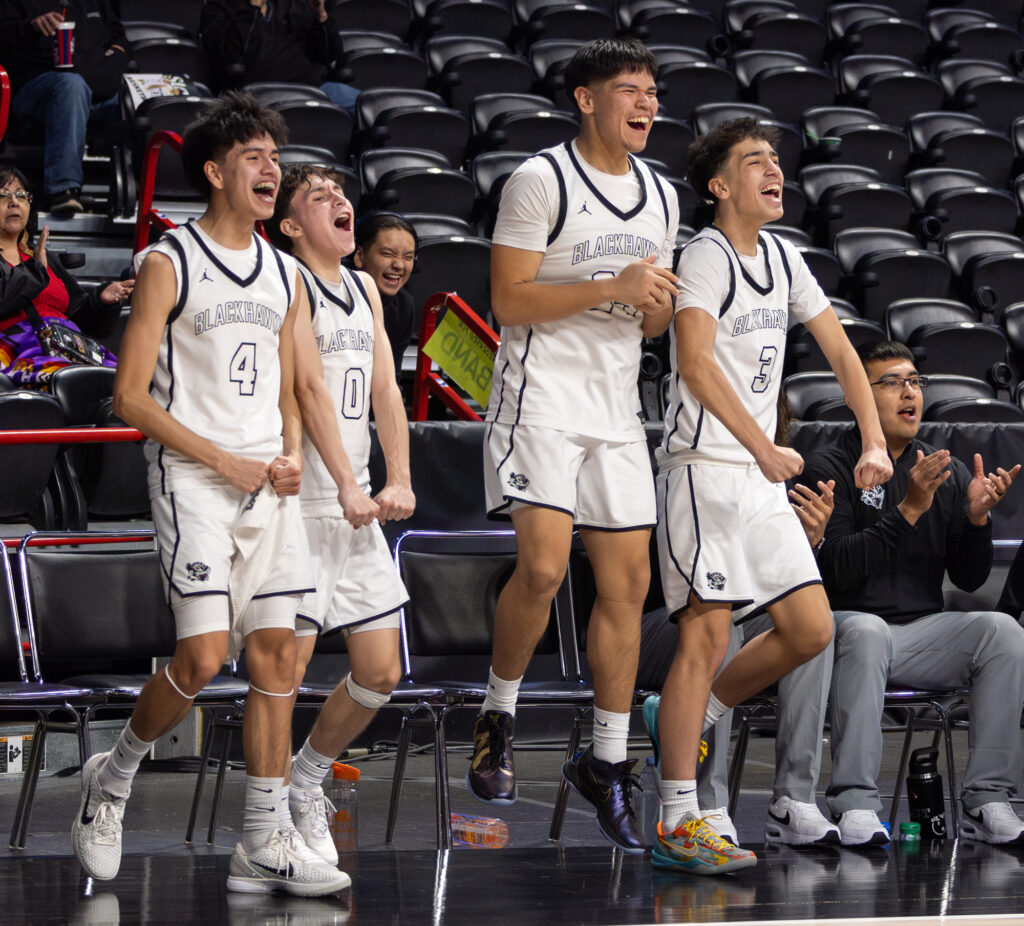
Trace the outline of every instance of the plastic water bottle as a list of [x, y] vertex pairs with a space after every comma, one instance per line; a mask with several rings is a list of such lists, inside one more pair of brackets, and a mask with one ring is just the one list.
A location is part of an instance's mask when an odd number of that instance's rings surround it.
[[654, 846], [657, 842], [657, 827], [660, 817], [659, 773], [653, 756], [648, 756], [640, 776], [640, 791], [637, 810], [638, 818], [646, 844]]
[[908, 801], [911, 820], [920, 824], [920, 837], [922, 841], [946, 839], [943, 785], [941, 777], [937, 770], [938, 750], [934, 748], [922, 748], [914, 751], [911, 755], [907, 780]]
[[451, 827], [452, 839], [455, 844], [478, 848], [501, 849], [508, 843], [509, 833], [508, 825], [502, 820], [497, 818], [451, 813]]
[[920, 850], [921, 836], [921, 827], [919, 823], [913, 822], [904, 822], [899, 824], [899, 846], [902, 851], [906, 853], [916, 853]]
[[356, 783], [360, 777], [359, 769], [336, 761], [332, 766], [333, 777], [327, 792], [327, 796], [336, 808], [330, 823], [330, 830], [336, 847], [339, 853], [356, 851], [358, 842], [357, 838], [358, 808]]

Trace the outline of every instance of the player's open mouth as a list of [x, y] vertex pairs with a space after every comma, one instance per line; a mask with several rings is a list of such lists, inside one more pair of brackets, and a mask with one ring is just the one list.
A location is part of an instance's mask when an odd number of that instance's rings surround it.
[[908, 421], [917, 421], [917, 416], [916, 409], [912, 404], [899, 409], [898, 411], [898, 415]]
[[352, 217], [351, 214], [346, 212], [336, 217], [334, 224], [335, 228], [345, 231], [349, 231], [351, 227], [351, 221]]
[[268, 181], [258, 183], [253, 186], [253, 191], [258, 197], [266, 202], [271, 203], [275, 202], [276, 192], [276, 185]]
[[781, 203], [781, 185], [777, 183], [773, 183], [767, 185], [761, 189], [760, 194], [773, 203]]
[[640, 132], [646, 132], [650, 126], [651, 120], [647, 117], [638, 116], [627, 120], [627, 123], [631, 129]]
[[402, 280], [402, 274], [382, 273], [382, 279], [388, 284], [396, 287], [400, 285]]

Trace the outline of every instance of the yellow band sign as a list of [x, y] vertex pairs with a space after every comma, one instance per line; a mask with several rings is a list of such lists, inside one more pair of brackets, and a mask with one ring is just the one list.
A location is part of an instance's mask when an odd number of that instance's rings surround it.
[[423, 348], [424, 353], [436, 363], [446, 375], [474, 399], [481, 407], [486, 408], [488, 402], [494, 362], [494, 357], [489, 347], [481, 341], [455, 313], [449, 310], [444, 313], [435, 330]]

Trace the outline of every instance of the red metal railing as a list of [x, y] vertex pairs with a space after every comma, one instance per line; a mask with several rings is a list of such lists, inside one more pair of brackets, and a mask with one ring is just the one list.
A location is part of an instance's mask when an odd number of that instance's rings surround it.
[[8, 74], [4, 68], [0, 65], [0, 141], [2, 141], [7, 130], [12, 93], [10, 80]]
[[131, 442], [145, 439], [144, 435], [136, 429], [128, 427], [96, 428], [84, 428], [38, 429], [0, 431], [0, 445], [45, 444], [71, 444], [117, 442]]
[[499, 343], [499, 336], [475, 311], [454, 292], [438, 292], [429, 298], [423, 308], [420, 327], [414, 385], [411, 421], [427, 421], [428, 401], [431, 393], [435, 395], [460, 419], [478, 421], [482, 419], [440, 374], [432, 370], [432, 361], [423, 351], [424, 346], [436, 329], [442, 310], [452, 311], [488, 347], [496, 353]]
[[180, 155], [183, 139], [176, 133], [162, 130], [154, 133], [147, 142], [144, 151], [140, 174], [139, 198], [133, 248], [133, 253], [137, 253], [149, 245], [151, 231], [155, 228], [161, 232], [175, 227], [174, 223], [161, 213], [153, 208], [153, 201], [157, 166], [160, 150], [166, 145]]

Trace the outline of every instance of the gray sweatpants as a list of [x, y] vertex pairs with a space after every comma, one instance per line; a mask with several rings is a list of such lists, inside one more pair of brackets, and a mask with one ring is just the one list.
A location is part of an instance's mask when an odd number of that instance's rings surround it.
[[[775, 746], [775, 777], [772, 801], [786, 795], [795, 801], [814, 803], [822, 752], [822, 731], [832, 672], [833, 646], [832, 642], [823, 652], [786, 675], [778, 682], [778, 730]], [[728, 806], [728, 750], [732, 719], [731, 709], [705, 736], [709, 749], [707, 758], [698, 768], [698, 798], [701, 809], [705, 811]], [[737, 652], [742, 644], [772, 626], [770, 616], [763, 614], [731, 629], [729, 647], [723, 665]]]
[[875, 615], [851, 611], [837, 611], [830, 717], [831, 728], [832, 778], [827, 793], [829, 808], [837, 815], [852, 809], [882, 810], [877, 788], [882, 752], [882, 720], [884, 691], [889, 685], [926, 689], [953, 689], [970, 686], [969, 706], [968, 759], [960, 798], [968, 810], [989, 802], [1004, 801], [1018, 788], [1021, 772], [1021, 712], [1024, 701], [1024, 629], [1008, 615], [990, 611], [939, 612], [903, 625], [889, 624]]

